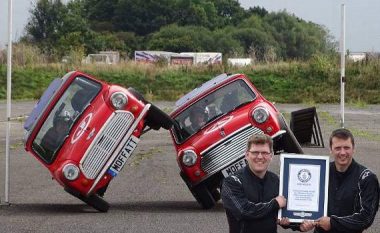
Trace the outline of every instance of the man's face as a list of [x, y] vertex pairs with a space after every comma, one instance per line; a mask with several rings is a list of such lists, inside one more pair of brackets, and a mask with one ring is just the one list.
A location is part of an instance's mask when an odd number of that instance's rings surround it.
[[247, 152], [245, 157], [252, 172], [259, 177], [264, 177], [269, 165], [272, 158], [272, 154], [270, 150], [269, 144], [252, 144]]
[[330, 147], [330, 152], [334, 157], [336, 166], [339, 171], [345, 171], [351, 163], [354, 152], [354, 148], [353, 146], [350, 138], [346, 139], [341, 139], [333, 136], [332, 140], [331, 149]]
[[203, 126], [205, 123], [204, 115], [202, 113], [199, 113], [195, 114], [195, 115], [193, 120], [196, 126], [199, 127]]

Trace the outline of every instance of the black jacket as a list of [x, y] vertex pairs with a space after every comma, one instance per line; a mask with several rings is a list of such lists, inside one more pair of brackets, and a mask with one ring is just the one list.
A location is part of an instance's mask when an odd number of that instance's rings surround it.
[[[331, 230], [327, 233], [361, 233], [373, 223], [379, 204], [379, 185], [378, 180], [375, 174], [365, 167], [359, 164], [353, 160], [352, 163], [347, 170], [343, 173], [337, 171], [334, 162], [330, 162], [329, 187], [328, 210], [328, 216], [330, 216]], [[319, 228], [316, 228], [315, 232], [322, 233], [327, 232]]]
[[277, 215], [279, 207], [278, 203], [274, 198], [278, 196], [279, 190], [279, 179], [277, 175], [271, 172], [267, 171], [265, 177], [261, 179], [253, 174], [247, 165], [235, 174], [225, 178], [222, 187], [222, 197], [224, 208], [225, 208], [230, 229], [230, 233], [252, 232], [269, 233], [273, 233], [277, 232]]

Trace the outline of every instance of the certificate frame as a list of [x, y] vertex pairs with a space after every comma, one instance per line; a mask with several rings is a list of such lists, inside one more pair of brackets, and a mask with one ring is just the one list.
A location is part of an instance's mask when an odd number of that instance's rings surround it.
[[278, 219], [285, 217], [289, 218], [289, 221], [293, 223], [300, 223], [306, 220], [315, 220], [323, 216], [327, 216], [328, 187], [329, 181], [329, 156], [296, 154], [290, 154], [282, 153], [280, 156], [281, 167], [280, 165], [280, 180], [279, 195], [284, 196], [287, 200], [287, 206], [278, 210]]

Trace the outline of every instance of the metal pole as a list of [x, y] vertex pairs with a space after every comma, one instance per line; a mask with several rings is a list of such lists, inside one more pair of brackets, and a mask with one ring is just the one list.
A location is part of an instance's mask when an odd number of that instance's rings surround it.
[[8, 198], [9, 190], [9, 151], [10, 145], [9, 147], [10, 141], [10, 130], [11, 108], [11, 79], [12, 57], [12, 0], [8, 0], [8, 35], [7, 68], [7, 109], [6, 113], [7, 117], [6, 136], [6, 150], [5, 159], [6, 157], [5, 166], [5, 198], [4, 200], [5, 204], [9, 204], [9, 196]]
[[344, 118], [345, 110], [344, 106], [345, 102], [345, 81], [346, 83], [345, 74], [345, 4], [342, 4], [341, 7], [341, 36], [340, 40], [341, 58], [341, 78], [340, 76], [341, 90], [341, 127], [344, 128], [344, 123], [345, 119]]

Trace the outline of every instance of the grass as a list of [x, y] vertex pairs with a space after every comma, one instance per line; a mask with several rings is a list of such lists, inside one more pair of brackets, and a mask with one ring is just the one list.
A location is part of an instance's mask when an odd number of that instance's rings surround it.
[[348, 106], [352, 106], [352, 107], [364, 109], [368, 108], [368, 104], [360, 99], [356, 100], [358, 101], [352, 101], [347, 104]]
[[[127, 62], [116, 65], [80, 65], [56, 64], [45, 64], [15, 65], [12, 74], [12, 100], [38, 99], [54, 77], [60, 77], [68, 71], [79, 70], [87, 73], [107, 82], [121, 85], [127, 87], [132, 86], [143, 94], [150, 101], [160, 100], [175, 101], [186, 93], [215, 76], [223, 72], [232, 73], [244, 73], [250, 78], [260, 92], [270, 101], [280, 103], [303, 103], [307, 105], [314, 105], [318, 103], [339, 103], [340, 99], [339, 64], [333, 59], [323, 58], [314, 58], [309, 61], [295, 61], [260, 64], [244, 67], [231, 67], [226, 65], [185, 67], [181, 66], [170, 66], [146, 64]], [[351, 104], [364, 107], [368, 104], [380, 104], [380, 80], [377, 75], [380, 70], [380, 63], [377, 59], [364, 64], [351, 63], [347, 64], [346, 101]], [[6, 65], [0, 65], [0, 99], [6, 99]]]
[[[380, 142], [380, 134], [378, 133], [369, 132], [368, 130], [358, 129], [359, 128], [349, 127], [350, 131], [352, 132], [355, 137], [359, 137], [365, 139], [369, 141]], [[340, 127], [339, 122], [337, 119], [328, 112], [324, 111], [319, 111], [318, 114], [319, 120], [322, 121], [329, 126], [333, 128], [337, 128]]]
[[350, 130], [353, 134], [356, 137], [360, 137], [369, 141], [371, 141], [380, 142], [380, 134], [376, 134], [371, 132], [359, 129], [354, 128], [350, 128]]
[[328, 124], [329, 126], [338, 127], [339, 122], [337, 121], [335, 117], [332, 116], [329, 112], [323, 111], [318, 111], [318, 116], [320, 120], [322, 120]]

